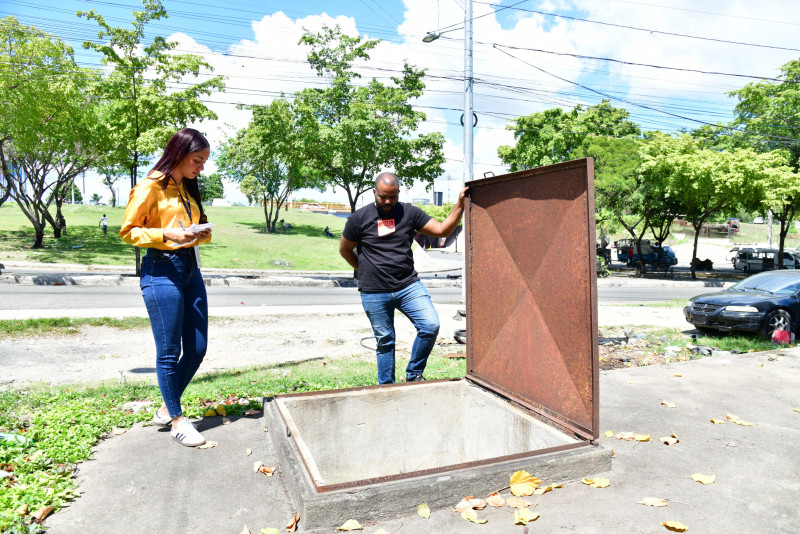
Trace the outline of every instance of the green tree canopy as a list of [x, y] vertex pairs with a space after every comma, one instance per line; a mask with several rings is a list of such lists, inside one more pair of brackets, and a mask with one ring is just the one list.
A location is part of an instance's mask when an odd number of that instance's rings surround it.
[[735, 123], [746, 128], [747, 132], [754, 135], [748, 135], [750, 144], [759, 152], [769, 152], [775, 150], [785, 151], [787, 161], [796, 173], [800, 168], [800, 60], [793, 60], [781, 66], [780, 82], [769, 81], [752, 82], [741, 89], [728, 93], [740, 100], [735, 108]]
[[200, 174], [197, 179], [202, 201], [205, 202], [210, 202], [217, 198], [223, 198], [224, 194], [224, 187], [222, 181], [222, 176], [218, 173], [213, 173], [208, 176]]
[[433, 184], [433, 179], [441, 174], [444, 160], [442, 150], [444, 139], [440, 132], [413, 136], [426, 115], [413, 109], [410, 102], [423, 94], [424, 70], [419, 70], [405, 63], [400, 77], [391, 77], [392, 84], [384, 84], [374, 78], [365, 84], [357, 85], [356, 80], [361, 76], [351, 68], [354, 61], [370, 59], [368, 52], [379, 43], [375, 40], [361, 41], [360, 37], [350, 37], [341, 33], [340, 27], [330, 28], [326, 26], [318, 33], [306, 32], [299, 42], [311, 47], [307, 60], [320, 76], [330, 80], [330, 85], [324, 89], [310, 88], [296, 93], [294, 106], [300, 121], [301, 141], [298, 146], [308, 164], [328, 186], [342, 188], [347, 194], [350, 207], [354, 212], [359, 196], [373, 187], [374, 176], [381, 170], [394, 170], [402, 184], [409, 187], [417, 180]]
[[550, 109], [527, 116], [514, 119], [514, 124], [508, 128], [513, 130], [516, 141], [514, 146], [503, 145], [498, 148], [498, 155], [503, 162], [509, 165], [512, 172], [584, 157], [579, 149], [588, 136], [609, 137], [637, 136], [641, 134], [639, 127], [629, 119], [629, 114], [625, 109], [616, 108], [604, 99], [600, 104], [585, 107], [578, 105], [570, 111], [564, 111], [560, 108]]
[[280, 209], [294, 189], [316, 186], [317, 175], [304, 165], [303, 154], [297, 147], [301, 142], [301, 133], [297, 118], [286, 99], [277, 99], [267, 106], [250, 106], [254, 116], [246, 128], [239, 131], [236, 136], [227, 140], [220, 148], [217, 160], [221, 171], [230, 179], [239, 182], [240, 188], [251, 203], [259, 203], [263, 206], [268, 233], [276, 230]]
[[159, 151], [176, 131], [195, 121], [217, 118], [216, 114], [200, 101], [201, 96], [224, 90], [223, 77], [216, 76], [197, 83], [189, 82], [190, 77], [197, 77], [203, 70], [212, 71], [212, 66], [199, 56], [191, 54], [173, 54], [177, 42], [168, 42], [160, 35], [146, 41], [145, 29], [149, 22], [168, 17], [160, 0], [143, 0], [144, 10], [133, 12], [132, 30], [109, 25], [104, 17], [93, 10], [77, 13], [81, 17], [95, 21], [99, 26], [98, 41], [85, 41], [82, 47], [102, 53], [102, 63], [108, 67], [98, 92], [105, 102], [102, 120], [109, 125], [112, 148], [102, 163], [107, 175], [114, 176], [123, 172], [132, 176], [132, 184], [136, 182], [139, 165], [147, 162], [149, 156]]
[[[67, 226], [61, 212], [61, 203], [75, 177], [93, 165], [106, 150], [107, 131], [98, 116], [93, 97], [97, 79], [94, 73], [75, 64], [71, 47], [55, 37], [30, 26], [23, 25], [11, 16], [0, 21], [0, 57], [4, 58], [6, 75], [0, 76], [0, 164], [8, 192], [34, 227], [34, 248], [41, 247], [46, 223], [50, 222], [57, 238]], [[48, 211], [53, 202], [56, 206], [55, 217]]]

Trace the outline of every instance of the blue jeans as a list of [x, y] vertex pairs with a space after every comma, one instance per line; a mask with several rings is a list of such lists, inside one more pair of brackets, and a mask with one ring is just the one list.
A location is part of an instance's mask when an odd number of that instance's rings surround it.
[[440, 326], [439, 318], [432, 304], [430, 295], [422, 282], [418, 281], [396, 292], [384, 293], [361, 293], [362, 305], [370, 321], [377, 345], [377, 361], [379, 384], [395, 383], [395, 342], [394, 313], [396, 309], [408, 317], [418, 332], [412, 347], [411, 355], [406, 371], [406, 381], [423, 374], [428, 358], [435, 344]]
[[208, 328], [208, 310], [206, 290], [200, 271], [196, 263], [194, 250], [190, 248], [176, 251], [161, 251], [150, 248], [142, 261], [140, 286], [149, 317], [157, 351], [156, 360], [156, 371], [159, 387], [170, 417], [179, 417], [182, 413], [179, 399], [199, 367], [206, 353]]

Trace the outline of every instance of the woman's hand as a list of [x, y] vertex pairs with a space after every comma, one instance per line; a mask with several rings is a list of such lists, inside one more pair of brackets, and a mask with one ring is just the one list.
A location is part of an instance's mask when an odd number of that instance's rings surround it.
[[163, 230], [164, 242], [171, 241], [179, 245], [188, 244], [196, 241], [200, 239], [208, 238], [211, 234], [211, 229], [207, 229], [197, 233], [188, 232], [182, 229], [169, 228]]

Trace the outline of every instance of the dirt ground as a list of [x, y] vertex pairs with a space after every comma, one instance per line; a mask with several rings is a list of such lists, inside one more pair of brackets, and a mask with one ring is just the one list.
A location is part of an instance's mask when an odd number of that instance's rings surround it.
[[[374, 344], [368, 320], [363, 313], [254, 316], [211, 319], [208, 351], [200, 372], [318, 358], [359, 357], [374, 361]], [[121, 330], [104, 327], [82, 327], [78, 334], [33, 336], [0, 340], [0, 385], [18, 385], [31, 382], [59, 384], [112, 379], [151, 378], [155, 376], [154, 343], [149, 329]], [[619, 336], [632, 325], [639, 324], [639, 328], [668, 327], [687, 328], [679, 311], [673, 309], [616, 307], [600, 307], [601, 336]], [[624, 346], [600, 346], [600, 365], [602, 370], [664, 362], [664, 355], [655, 355], [644, 344], [634, 340]], [[456, 344], [453, 339], [454, 330], [466, 328], [465, 321], [455, 319], [454, 306], [439, 310], [441, 325], [438, 349], [443, 354], [465, 350], [464, 346]], [[398, 331], [398, 351], [409, 350], [414, 337], [414, 328], [405, 318], [398, 317], [396, 323]]]

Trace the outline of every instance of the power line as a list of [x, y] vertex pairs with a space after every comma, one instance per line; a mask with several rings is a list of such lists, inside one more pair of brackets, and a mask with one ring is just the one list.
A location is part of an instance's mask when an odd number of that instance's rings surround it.
[[[569, 20], [625, 29], [663, 35], [729, 44], [788, 51], [800, 52], [798, 48], [783, 47], [771, 45], [767, 45], [728, 40], [670, 32], [624, 25], [593, 20], [529, 9], [515, 7], [517, 4], [510, 6], [500, 6], [504, 9], [510, 9]], [[496, 4], [489, 2], [483, 2], [475, 0], [476, 3], [488, 5], [493, 8]], [[501, 11], [496, 9], [495, 13]]]

